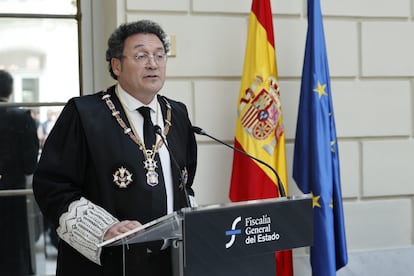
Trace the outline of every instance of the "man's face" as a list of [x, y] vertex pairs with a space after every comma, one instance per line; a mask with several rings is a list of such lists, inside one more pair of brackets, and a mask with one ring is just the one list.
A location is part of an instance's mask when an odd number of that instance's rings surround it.
[[156, 35], [152, 34], [136, 34], [126, 38], [122, 59], [112, 59], [112, 67], [115, 74], [118, 78], [118, 81], [122, 88], [127, 92], [144, 103], [149, 103], [162, 87], [164, 83], [166, 74], [166, 59], [163, 60], [159, 58], [165, 55], [165, 51], [162, 43]]

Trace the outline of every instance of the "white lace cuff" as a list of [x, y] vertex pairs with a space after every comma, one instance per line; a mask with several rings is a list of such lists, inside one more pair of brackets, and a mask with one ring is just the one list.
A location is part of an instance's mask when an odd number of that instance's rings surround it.
[[110, 227], [119, 221], [104, 209], [82, 197], [82, 198], [70, 204], [67, 212], [62, 214], [59, 220], [59, 227], [57, 228], [57, 232], [60, 238], [66, 242], [90, 260], [100, 265], [101, 265], [100, 258], [102, 248], [98, 248], [97, 245], [101, 243], [106, 232]]

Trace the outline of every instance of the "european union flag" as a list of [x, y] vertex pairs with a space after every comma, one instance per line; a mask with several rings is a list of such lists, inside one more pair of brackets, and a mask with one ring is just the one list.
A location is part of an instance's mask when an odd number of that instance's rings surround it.
[[293, 177], [303, 193], [311, 193], [313, 198], [314, 222], [314, 240], [310, 255], [313, 276], [329, 276], [336, 275], [336, 271], [348, 263], [342, 201], [338, 149], [330, 85], [330, 79], [321, 11], [319, 0], [308, 0], [308, 27], [302, 79], [294, 152]]

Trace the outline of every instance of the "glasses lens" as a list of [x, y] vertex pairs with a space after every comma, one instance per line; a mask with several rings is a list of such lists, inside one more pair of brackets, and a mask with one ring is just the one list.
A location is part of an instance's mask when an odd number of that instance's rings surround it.
[[137, 54], [137, 55], [133, 57], [125, 56], [121, 56], [124, 58], [129, 58], [134, 59], [137, 63], [141, 65], [145, 65], [151, 62], [152, 59], [157, 65], [165, 65], [167, 60], [167, 55], [165, 54], [147, 55], [149, 54]]
[[154, 58], [154, 59], [158, 65], [164, 65], [166, 61], [166, 55], [164, 54], [157, 54], [159, 55], [155, 55]]

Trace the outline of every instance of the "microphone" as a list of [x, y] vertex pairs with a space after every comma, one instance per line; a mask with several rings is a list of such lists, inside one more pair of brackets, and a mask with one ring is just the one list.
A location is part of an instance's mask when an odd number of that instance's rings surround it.
[[188, 192], [186, 188], [186, 183], [183, 183], [183, 177], [181, 169], [173, 155], [171, 150], [168, 145], [166, 141], [166, 138], [160, 126], [159, 125], [155, 125], [154, 128], [154, 132], [158, 135], [159, 135], [162, 140], [168, 151], [172, 161], [174, 165], [177, 169], [179, 173], [180, 179], [180, 183], [182, 186], [184, 191], [186, 202], [188, 207], [191, 207], [190, 200]]
[[235, 151], [240, 153], [256, 161], [270, 169], [275, 175], [277, 179], [277, 184], [280, 196], [282, 197], [286, 197], [286, 195], [283, 184], [277, 171], [268, 164], [261, 160], [245, 152], [226, 143], [210, 135], [205, 131], [201, 128], [196, 126], [193, 126], [192, 128], [195, 134], [206, 136], [208, 137], [219, 143], [228, 147]]

